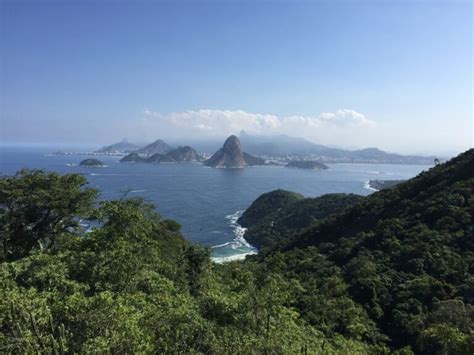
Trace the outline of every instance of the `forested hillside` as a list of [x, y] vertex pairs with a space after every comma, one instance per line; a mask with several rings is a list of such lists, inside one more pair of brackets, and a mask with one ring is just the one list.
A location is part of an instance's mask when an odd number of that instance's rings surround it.
[[238, 221], [246, 229], [245, 238], [249, 243], [258, 248], [278, 248], [280, 244], [287, 244], [289, 236], [297, 234], [317, 221], [334, 214], [342, 212], [345, 209], [362, 201], [364, 197], [353, 194], [328, 194], [315, 198], [304, 198], [300, 195], [292, 192], [281, 190], [277, 190], [261, 195], [243, 214]]
[[352, 300], [363, 307], [378, 331], [394, 349], [409, 345], [414, 350], [427, 353], [447, 351], [453, 353], [472, 353], [474, 349], [473, 327], [474, 323], [474, 225], [473, 221], [474, 205], [474, 151], [472, 149], [447, 163], [433, 168], [408, 181], [369, 196], [342, 214], [335, 214], [325, 219], [316, 221], [311, 227], [300, 233], [293, 231], [282, 238], [278, 236], [279, 244], [275, 247], [271, 242], [265, 246], [274, 248], [259, 255], [262, 264], [269, 265], [272, 258], [277, 258], [280, 262], [275, 270], [300, 281], [305, 289], [297, 298], [303, 317], [320, 327], [321, 321], [321, 303], [314, 301], [314, 295], [326, 286], [318, 275], [338, 275]]
[[[470, 354], [474, 353], [474, 241], [473, 237], [474, 189], [474, 151], [470, 150], [449, 162], [434, 168], [409, 181], [366, 197], [331, 195], [316, 199], [304, 199], [301, 195], [279, 192], [274, 199], [261, 198], [240, 222], [252, 228], [270, 220], [280, 227], [273, 241], [271, 230], [264, 228], [260, 254], [244, 261], [220, 265], [211, 263], [208, 249], [188, 243], [181, 234], [179, 223], [161, 218], [146, 201], [135, 199], [97, 202], [97, 191], [88, 187], [82, 175], [62, 175], [37, 171], [21, 171], [16, 176], [0, 178], [0, 353], [82, 353], [333, 354], [435, 353]], [[83, 227], [85, 222], [97, 226], [87, 233]], [[289, 203], [298, 208], [284, 209]]]

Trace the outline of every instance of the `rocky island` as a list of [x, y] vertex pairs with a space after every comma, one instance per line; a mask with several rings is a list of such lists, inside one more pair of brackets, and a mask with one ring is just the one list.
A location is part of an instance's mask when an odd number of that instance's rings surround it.
[[235, 135], [231, 135], [231, 136], [227, 138], [222, 148], [217, 151], [212, 157], [204, 162], [204, 165], [216, 168], [242, 168], [246, 166], [251, 166], [262, 165], [266, 164], [264, 160], [243, 152], [240, 141]]
[[180, 147], [182, 146], [163, 153], [156, 153], [150, 156], [142, 157], [138, 152], [134, 152], [129, 154], [120, 160], [120, 162], [139, 163], [150, 163], [154, 164], [167, 163], [182, 163], [201, 162], [203, 159], [201, 155], [195, 150], [189, 146]]
[[141, 155], [146, 155], [150, 156], [156, 154], [165, 154], [173, 150], [173, 147], [172, 147], [162, 140], [160, 139], [159, 139], [154, 142], [140, 149], [133, 151]]
[[298, 161], [294, 160], [296, 161], [291, 161], [286, 164], [286, 167], [293, 168], [305, 169], [322, 170], [328, 169], [328, 168], [325, 164], [315, 161]]
[[80, 166], [93, 167], [103, 167], [107, 166], [101, 161], [97, 159], [84, 159], [86, 160], [82, 160], [79, 164]]

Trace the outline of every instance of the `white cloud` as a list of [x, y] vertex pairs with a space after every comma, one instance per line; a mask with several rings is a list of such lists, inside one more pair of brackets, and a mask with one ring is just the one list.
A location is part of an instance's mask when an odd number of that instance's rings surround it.
[[218, 137], [237, 133], [243, 130], [252, 134], [277, 134], [282, 133], [322, 141], [327, 141], [327, 134], [334, 136], [335, 133], [352, 132], [356, 129], [367, 129], [375, 126], [375, 122], [367, 118], [361, 113], [348, 109], [341, 109], [334, 112], [325, 112], [315, 116], [292, 116], [280, 117], [271, 114], [251, 113], [241, 110], [217, 110], [207, 109], [168, 113], [166, 114], [145, 109], [143, 113], [146, 132], [156, 135], [163, 131], [170, 135], [183, 137], [188, 136], [214, 136]]

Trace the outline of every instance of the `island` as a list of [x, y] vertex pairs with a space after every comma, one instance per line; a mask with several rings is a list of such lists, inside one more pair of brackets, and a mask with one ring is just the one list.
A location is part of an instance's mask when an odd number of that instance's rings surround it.
[[91, 158], [93, 159], [88, 159], [82, 160], [79, 164], [80, 166], [93, 167], [103, 167], [107, 166], [101, 161], [97, 159], [95, 159]]
[[324, 170], [329, 168], [324, 164], [316, 161], [299, 161], [295, 160], [287, 163], [285, 166], [291, 168], [307, 169], [318, 170]]
[[180, 147], [171, 150], [166, 153], [155, 153], [150, 156], [141, 156], [138, 152], [134, 152], [129, 154], [120, 160], [120, 162], [137, 163], [150, 163], [154, 164], [167, 163], [184, 163], [201, 162], [204, 158], [195, 150], [189, 146]]
[[204, 165], [216, 168], [241, 168], [249, 166], [265, 165], [265, 160], [255, 157], [247, 153], [243, 152], [241, 144], [239, 140], [236, 135], [230, 135], [226, 140], [222, 148], [217, 151], [213, 156], [204, 162]]
[[173, 150], [173, 147], [172, 147], [162, 140], [158, 139], [152, 143], [140, 149], [134, 151], [134, 152], [142, 155], [146, 155], [150, 156], [156, 154], [165, 154]]

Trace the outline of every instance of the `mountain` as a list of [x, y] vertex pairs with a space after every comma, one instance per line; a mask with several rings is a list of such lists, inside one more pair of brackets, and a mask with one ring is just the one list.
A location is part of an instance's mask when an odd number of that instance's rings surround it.
[[174, 162], [174, 160], [170, 159], [166, 159], [164, 154], [159, 154], [157, 153], [145, 158], [142, 158], [142, 162], [147, 163], [158, 164], [162, 162]]
[[303, 195], [293, 192], [282, 190], [276, 190], [271, 192], [263, 194], [256, 199], [245, 211], [237, 221], [242, 226], [246, 228], [257, 223], [268, 215], [289, 205], [296, 201], [303, 199]]
[[284, 240], [287, 235], [299, 232], [310, 226], [315, 222], [328, 216], [339, 212], [362, 201], [364, 197], [353, 194], [328, 194], [315, 198], [305, 198], [301, 195], [293, 192], [281, 190], [276, 190], [264, 194], [254, 201], [248, 209], [243, 213], [237, 222], [242, 226], [247, 228], [244, 237], [250, 244], [258, 248], [265, 247], [274, 247]]
[[179, 147], [167, 153], [166, 155], [176, 161], [181, 162], [198, 162], [203, 160], [202, 155], [198, 154], [196, 150], [189, 146], [180, 147], [182, 146]]
[[127, 162], [132, 163], [143, 162], [144, 159], [139, 156], [139, 154], [135, 153], [131, 153], [121, 159], [120, 162]]
[[[362, 307], [369, 318], [364, 324], [374, 324], [379, 335], [393, 349], [410, 348], [421, 354], [470, 354], [474, 348], [474, 148], [445, 163], [434, 167], [411, 179], [363, 198], [355, 205], [321, 219], [316, 218], [318, 209], [309, 212], [315, 219], [308, 224], [303, 217], [303, 229], [293, 227], [307, 210], [293, 207], [303, 199], [284, 206], [268, 204], [264, 217], [249, 227], [250, 235], [261, 247], [261, 253], [254, 258], [259, 260], [264, 270], [277, 270], [287, 277], [295, 278], [304, 291], [293, 300], [306, 315], [305, 319], [316, 327], [347, 327], [347, 315], [341, 315], [333, 305], [341, 301], [333, 290], [346, 290], [351, 300]], [[323, 311], [324, 307], [331, 307], [332, 311]]]
[[222, 148], [217, 151], [212, 157], [204, 162], [205, 165], [218, 168], [242, 168], [246, 166], [258, 165], [262, 165], [266, 162], [259, 158], [254, 157], [249, 154], [243, 152], [240, 141], [235, 135], [231, 135], [231, 136], [227, 138]]
[[159, 139], [152, 143], [140, 149], [133, 151], [141, 155], [148, 155], [150, 156], [154, 154], [165, 154], [173, 149], [173, 148], [166, 143], [163, 140]]
[[202, 161], [202, 157], [190, 146], [186, 146], [184, 147], [179, 147], [168, 152], [164, 154], [156, 153], [151, 155], [147, 157], [142, 157], [136, 152], [131, 153], [120, 160], [120, 162], [149, 163], [159, 164], [160, 163], [172, 163], [193, 162], [197, 162]]
[[239, 134], [239, 138], [249, 153], [257, 155], [270, 155], [268, 156], [293, 154], [300, 155], [307, 155], [329, 149], [326, 146], [313, 143], [303, 138], [292, 137], [285, 135], [263, 136], [256, 136], [248, 134], [244, 131]]
[[[312, 198], [281, 190], [264, 194], [251, 205], [239, 220], [261, 247], [259, 253], [244, 260], [217, 265], [211, 262], [211, 249], [185, 241], [177, 222], [161, 217], [150, 202], [138, 198], [105, 200], [98, 190], [90, 187], [84, 174], [63, 174], [38, 170], [21, 170], [17, 174], [0, 176], [0, 331], [0, 347], [8, 353], [97, 353], [176, 354], [461, 354], [474, 354], [474, 154], [471, 150], [412, 179], [366, 197], [336, 194]], [[79, 221], [94, 222], [92, 229]]]
[[377, 148], [369, 148], [358, 150], [349, 150], [330, 147], [319, 144], [313, 143], [305, 139], [283, 135], [267, 136], [256, 136], [248, 134], [242, 131], [239, 136], [242, 143], [246, 148], [249, 153], [260, 156], [275, 157], [273, 158], [291, 156], [310, 157], [314, 160], [331, 163], [345, 162], [364, 163], [380, 163], [403, 164], [424, 164], [429, 165], [433, 164], [435, 156], [422, 157], [422, 156], [403, 155], [385, 152]]
[[130, 152], [135, 150], [139, 148], [138, 146], [129, 142], [125, 139], [124, 139], [120, 142], [105, 146], [96, 151], [96, 153], [109, 154], [121, 154]]

